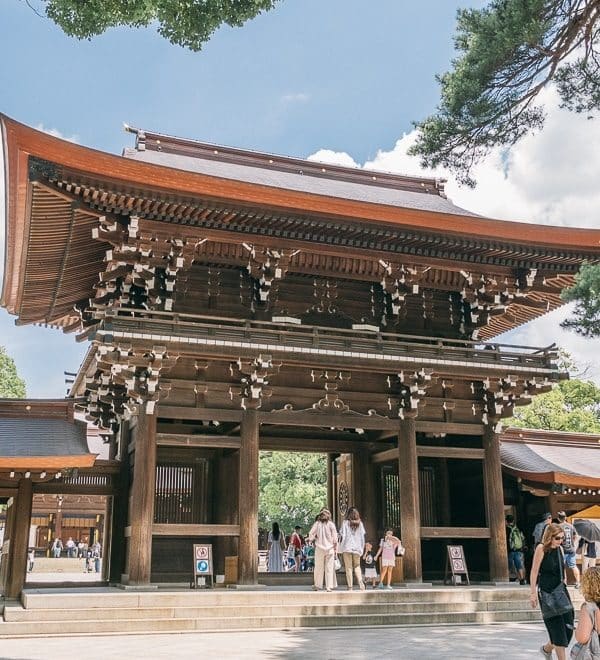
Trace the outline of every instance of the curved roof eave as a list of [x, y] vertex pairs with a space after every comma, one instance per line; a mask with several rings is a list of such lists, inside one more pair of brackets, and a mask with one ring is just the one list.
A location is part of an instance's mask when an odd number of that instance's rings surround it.
[[[486, 218], [476, 216], [400, 207], [361, 201], [343, 199], [301, 191], [283, 189], [262, 184], [245, 182], [173, 168], [106, 153], [57, 138], [19, 123], [1, 114], [0, 120], [6, 137], [4, 147], [8, 153], [9, 166], [18, 154], [33, 155], [68, 168], [78, 170], [92, 176], [158, 190], [254, 205], [291, 212], [311, 213], [328, 217], [338, 217], [357, 221], [376, 222], [409, 229], [436, 231], [463, 237], [477, 235], [483, 238], [558, 248], [597, 248], [600, 257], [600, 230], [554, 227]], [[15, 174], [11, 173], [9, 187], [16, 185]], [[26, 172], [18, 171], [19, 183]], [[6, 210], [11, 219], [11, 207]]]

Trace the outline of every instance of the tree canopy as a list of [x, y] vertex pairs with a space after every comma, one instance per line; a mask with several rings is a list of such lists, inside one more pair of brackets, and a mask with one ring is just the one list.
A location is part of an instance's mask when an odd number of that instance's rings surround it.
[[600, 388], [594, 382], [577, 379], [561, 381], [559, 385], [551, 391], [536, 397], [530, 405], [516, 409], [514, 417], [507, 421], [507, 426], [514, 426], [520, 428], [544, 429], [570, 432], [593, 433], [600, 434]]
[[567, 329], [571, 329], [585, 337], [600, 337], [600, 265], [584, 264], [577, 275], [575, 285], [563, 292], [562, 298], [567, 301], [576, 303], [573, 317], [562, 322], [561, 326]]
[[444, 166], [453, 171], [461, 182], [471, 185], [475, 183], [470, 174], [472, 167], [494, 147], [512, 145], [524, 135], [543, 126], [545, 113], [535, 102], [541, 90], [552, 81], [557, 87], [564, 108], [590, 116], [600, 108], [600, 0], [492, 0], [482, 9], [465, 9], [458, 12], [455, 45], [459, 55], [453, 61], [451, 70], [438, 77], [441, 87], [441, 99], [436, 113], [416, 124], [421, 133], [410, 153], [421, 156], [422, 164], [427, 167]]
[[26, 395], [26, 390], [25, 381], [18, 376], [17, 370], [14, 361], [7, 353], [4, 347], [0, 346], [0, 398], [24, 398]]
[[326, 457], [322, 454], [304, 453], [266, 452], [260, 453], [259, 476], [259, 526], [269, 530], [274, 522], [278, 522], [284, 533], [289, 534], [298, 524], [305, 530], [311, 526], [317, 513], [327, 502], [327, 476]]
[[[53, 21], [68, 35], [80, 39], [90, 39], [105, 32], [109, 28], [120, 26], [138, 28], [156, 24], [158, 33], [172, 43], [198, 52], [217, 29], [224, 24], [234, 27], [240, 26], [260, 13], [272, 9], [278, 0], [71, 0], [37, 0], [49, 18]], [[36, 0], [25, 0], [30, 7], [34, 8]]]

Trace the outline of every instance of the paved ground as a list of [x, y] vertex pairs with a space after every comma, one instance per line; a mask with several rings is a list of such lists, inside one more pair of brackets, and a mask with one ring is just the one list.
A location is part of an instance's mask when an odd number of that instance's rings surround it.
[[276, 659], [353, 660], [388, 658], [410, 660], [506, 658], [512, 660], [542, 657], [537, 650], [545, 640], [545, 630], [542, 624], [518, 624], [480, 625], [403, 628], [304, 629], [280, 631], [237, 632], [180, 634], [88, 636], [76, 639], [68, 637], [5, 639], [0, 641], [0, 659], [51, 660], [75, 656], [90, 660], [135, 659], [154, 660], [207, 659], [230, 659], [241, 660], [259, 658], [270, 660]]

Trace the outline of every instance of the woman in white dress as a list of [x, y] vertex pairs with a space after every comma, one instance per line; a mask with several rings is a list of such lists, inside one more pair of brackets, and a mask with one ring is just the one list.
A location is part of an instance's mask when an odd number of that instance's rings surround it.
[[268, 554], [268, 572], [282, 572], [283, 568], [283, 557], [282, 553], [285, 548], [285, 543], [284, 536], [281, 532], [278, 523], [274, 522], [272, 525], [272, 530], [268, 535], [268, 542], [267, 546]]
[[358, 586], [362, 590], [366, 589], [363, 581], [360, 563], [361, 556], [363, 555], [365, 544], [365, 530], [358, 511], [355, 507], [350, 507], [342, 524], [340, 535], [341, 538], [337, 552], [342, 554], [345, 571], [348, 591], [353, 589], [353, 578], [355, 575]]
[[335, 579], [334, 561], [337, 555], [338, 543], [338, 534], [335, 525], [331, 519], [331, 514], [328, 509], [323, 508], [319, 513], [316, 521], [312, 527], [308, 535], [308, 540], [315, 543], [315, 552], [314, 581], [313, 590], [319, 590], [323, 588], [323, 583], [325, 580], [326, 591], [330, 591], [336, 586]]

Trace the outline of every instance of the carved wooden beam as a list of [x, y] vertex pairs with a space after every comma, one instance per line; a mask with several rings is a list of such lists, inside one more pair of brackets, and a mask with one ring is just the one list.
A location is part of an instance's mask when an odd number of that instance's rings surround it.
[[249, 260], [246, 268], [256, 285], [256, 303], [265, 306], [270, 304], [277, 290], [277, 283], [285, 276], [288, 271], [291, 260], [300, 250], [287, 250], [242, 243], [249, 255]]
[[325, 396], [312, 405], [313, 409], [317, 410], [334, 412], [346, 412], [350, 410], [349, 406], [345, 404], [338, 394], [338, 389], [341, 384], [348, 383], [351, 379], [351, 373], [347, 371], [329, 370], [311, 370], [311, 378], [313, 382], [322, 382], [325, 392]]
[[153, 414], [155, 406], [161, 395], [170, 389], [169, 383], [160, 383], [160, 376], [170, 370], [176, 364], [177, 356], [169, 355], [165, 346], [155, 346], [149, 350], [133, 349], [129, 343], [102, 344], [97, 347], [96, 360], [97, 368], [94, 374], [86, 378], [87, 419], [101, 428], [116, 433], [122, 420], [138, 413], [140, 405], [144, 405], [147, 414]]
[[133, 215], [126, 219], [117, 221], [106, 217], [99, 218], [99, 226], [92, 231], [92, 238], [110, 243], [112, 247], [106, 251], [105, 259], [106, 267], [100, 275], [95, 297], [90, 303], [98, 305], [126, 306], [156, 310], [172, 311], [177, 274], [183, 268], [190, 265], [197, 247], [207, 239], [191, 240], [183, 238], [171, 238], [159, 237], [140, 229], [139, 218]]
[[393, 416], [403, 419], [410, 417], [416, 417], [418, 413], [419, 407], [425, 405], [425, 398], [427, 389], [431, 386], [436, 379], [432, 377], [432, 369], [422, 369], [418, 371], [402, 371], [387, 378], [387, 382], [390, 395], [388, 398], [388, 406]]
[[269, 378], [278, 371], [281, 366], [281, 362], [274, 362], [270, 355], [260, 355], [252, 360], [245, 360], [241, 358], [229, 365], [232, 376], [239, 379], [240, 383], [238, 387], [230, 387], [229, 393], [232, 400], [236, 397], [240, 397], [240, 404], [243, 409], [257, 409], [261, 407], [263, 398], [271, 396], [272, 392], [268, 386]]
[[487, 378], [482, 381], [475, 381], [471, 383], [471, 390], [478, 402], [473, 404], [473, 414], [481, 416], [482, 424], [496, 424], [500, 419], [512, 416], [516, 407], [530, 404], [534, 396], [551, 390], [556, 383], [548, 377], [542, 379], [533, 377], [525, 378], [513, 375], [507, 375], [501, 378]]

